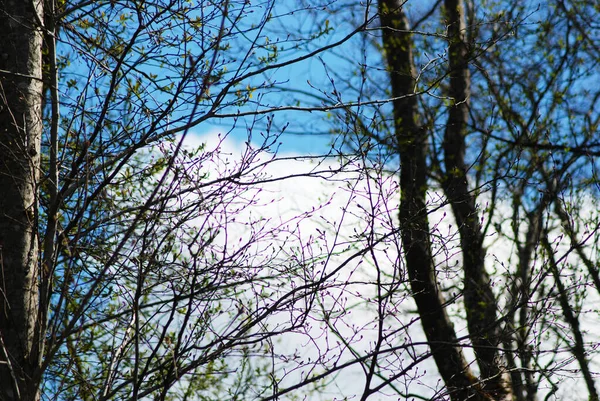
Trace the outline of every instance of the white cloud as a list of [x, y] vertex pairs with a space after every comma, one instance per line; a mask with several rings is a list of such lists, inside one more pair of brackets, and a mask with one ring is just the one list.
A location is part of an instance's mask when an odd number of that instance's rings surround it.
[[[309, 371], [309, 365], [297, 361], [317, 360], [330, 368], [350, 360], [375, 348], [380, 328], [389, 332], [397, 330], [385, 347], [398, 346], [406, 342], [424, 342], [424, 336], [414, 313], [415, 307], [409, 295], [401, 254], [399, 234], [389, 235], [397, 226], [398, 184], [395, 176], [366, 170], [359, 159], [345, 166], [340, 173], [340, 160], [307, 158], [292, 154], [280, 154], [273, 160], [269, 154], [257, 155], [252, 153], [259, 145], [234, 141], [214, 133], [200, 136], [188, 135], [185, 145], [194, 146], [204, 143], [207, 150], [220, 148], [221, 173], [254, 155], [252, 167], [264, 182], [254, 187], [256, 196], [251, 207], [244, 209], [237, 217], [237, 223], [252, 221], [262, 217], [261, 230], [279, 235], [262, 237], [256, 245], [257, 258], [269, 256], [259, 254], [269, 249], [262, 241], [270, 241], [281, 246], [280, 259], [289, 258], [290, 263], [305, 264], [311, 279], [327, 275], [330, 285], [313, 300], [305, 329], [285, 334], [275, 346], [279, 355], [288, 354], [286, 364], [280, 359], [276, 366], [289, 374], [279, 387], [291, 385]], [[462, 277], [460, 266], [459, 238], [456, 225], [441, 193], [432, 191], [429, 195], [431, 213], [429, 217], [434, 253], [438, 262], [438, 279], [444, 289], [460, 284]], [[408, 392], [431, 396], [442, 388], [433, 363], [430, 359], [409, 370], [399, 381]], [[516, 249], [510, 240], [497, 234], [493, 227], [486, 240], [488, 270], [514, 269]], [[344, 374], [332, 376], [322, 397], [326, 399], [361, 394], [366, 376], [358, 363]], [[396, 352], [381, 354], [380, 363], [389, 365], [391, 370], [398, 372], [420, 356], [427, 349], [422, 346], [409, 346]], [[396, 283], [396, 295], [390, 298], [383, 321], [379, 317], [377, 297], [378, 279]], [[504, 233], [510, 232], [511, 205], [506, 202], [496, 202], [494, 216]], [[459, 299], [450, 309], [459, 336], [467, 336], [466, 322], [459, 318], [465, 311]], [[249, 236], [252, 231], [245, 223], [230, 227], [229, 238]], [[499, 275], [494, 278], [497, 294], [505, 295], [509, 286]], [[373, 251], [355, 259], [349, 259], [352, 254], [369, 247], [375, 241], [379, 241]], [[294, 275], [286, 285], [302, 285], [302, 278]], [[482, 211], [488, 206], [489, 198], [484, 193], [480, 198]], [[398, 394], [381, 395], [377, 399], [398, 399]], [[473, 361], [472, 351], [468, 347], [464, 349], [469, 361]], [[291, 318], [289, 316], [275, 316], [272, 323]], [[560, 245], [564, 252], [567, 245]]]

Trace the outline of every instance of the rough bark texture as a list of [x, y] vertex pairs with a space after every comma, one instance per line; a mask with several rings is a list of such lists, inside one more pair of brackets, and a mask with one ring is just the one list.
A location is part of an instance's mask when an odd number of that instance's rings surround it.
[[0, 244], [0, 400], [35, 400], [39, 398], [37, 372], [40, 361], [40, 337], [38, 327], [38, 278], [37, 191], [40, 161], [40, 144], [42, 128], [41, 106], [42, 94], [42, 31], [39, 23], [42, 18], [42, 2], [36, 1], [0, 0], [0, 134]]
[[470, 79], [468, 63], [468, 49], [465, 40], [466, 31], [465, 26], [464, 5], [462, 0], [445, 0], [444, 4], [447, 22], [449, 71], [450, 82], [449, 89], [449, 96], [455, 103], [450, 107], [443, 145], [444, 149], [445, 175], [443, 184], [446, 195], [451, 205], [460, 233], [464, 275], [464, 299], [467, 315], [468, 328], [482, 376], [485, 390], [497, 400], [512, 399], [508, 378], [499, 362], [498, 346], [501, 341], [500, 325], [497, 320], [497, 303], [490, 285], [490, 279], [485, 269], [485, 251], [483, 247], [483, 236], [476, 204], [475, 194], [469, 191], [467, 173], [468, 168], [465, 163], [465, 137], [469, 115]]
[[402, 0], [379, 0], [379, 8], [383, 30], [383, 41], [392, 84], [392, 96], [399, 99], [394, 100], [394, 113], [396, 137], [401, 164], [401, 175], [400, 179], [401, 191], [400, 220], [406, 264], [413, 294], [427, 339], [439, 371], [448, 389], [452, 400], [458, 401], [487, 399], [470, 370], [459, 346], [453, 326], [444, 308], [444, 303], [436, 282], [434, 272], [434, 262], [431, 250], [426, 202], [427, 182], [426, 147], [426, 132], [417, 125], [417, 97], [412, 95], [415, 84], [415, 72], [412, 57], [412, 40], [408, 30], [408, 21], [401, 9]]

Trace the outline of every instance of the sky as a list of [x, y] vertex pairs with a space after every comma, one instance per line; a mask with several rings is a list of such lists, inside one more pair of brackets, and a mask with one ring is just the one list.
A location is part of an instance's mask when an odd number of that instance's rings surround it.
[[[290, 244], [289, 254], [301, 241], [313, 258], [321, 252], [334, 254], [343, 250], [356, 233], [370, 228], [362, 214], [372, 206], [381, 214], [374, 223], [382, 233], [396, 219], [397, 201], [397, 178], [392, 176], [370, 182], [361, 177], [361, 166], [354, 165], [347, 168], [347, 172], [337, 174], [334, 180], [310, 177], [292, 178], [260, 185], [262, 192], [260, 206], [251, 208], [239, 216], [238, 220], [250, 219], [257, 214], [265, 218], [276, 231], [283, 222], [288, 226], [274, 242], [283, 241], [283, 236], [295, 235], [297, 240]], [[374, 311], [357, 297], [352, 297], [352, 292], [359, 291], [366, 296], [374, 288], [356, 284], [354, 288], [346, 287], [343, 293], [331, 288], [329, 295], [323, 295], [323, 305], [329, 304], [333, 311], [343, 297], [347, 306], [357, 302], [358, 307], [350, 311], [349, 320], [340, 321], [338, 328], [350, 338], [355, 337], [357, 329], [363, 339], [354, 342], [356, 348], [369, 349], [377, 333], [373, 325]], [[352, 356], [347, 351], [330, 344], [338, 341], [324, 325], [315, 320], [310, 328], [303, 332], [290, 333], [283, 336], [276, 345], [278, 353], [296, 355], [305, 360], [316, 360], [322, 350], [329, 349], [330, 356], [338, 355], [342, 361]], [[322, 170], [335, 169], [340, 165], [333, 160], [317, 165], [314, 160], [304, 159], [299, 152], [283, 152], [278, 155], [284, 160], [267, 166], [265, 173], [272, 177], [282, 177], [314, 171], [316, 167]], [[332, 400], [355, 396], [364, 390], [364, 374], [358, 365], [345, 370], [327, 386], [327, 390], [316, 395], [314, 399]], [[224, 142], [216, 131], [201, 135], [190, 135], [186, 140], [186, 145], [194, 147], [203, 142], [209, 150], [219, 146], [223, 155], [230, 155], [232, 161], [245, 154], [246, 143], [229, 136]], [[373, 279], [371, 262], [367, 258], [350, 264], [334, 277], [339, 282], [350, 280], [360, 281]], [[397, 236], [380, 248], [379, 258], [393, 266], [397, 253]], [[343, 252], [337, 256], [332, 256], [327, 265], [326, 270], [334, 269], [346, 259], [348, 252]], [[293, 384], [300, 377], [298, 373], [292, 373], [280, 384], [280, 388]], [[235, 229], [227, 235], [231, 238], [244, 237], [243, 228], [238, 233]], [[434, 366], [427, 362], [416, 369], [423, 371], [424, 367], [431, 372], [435, 371]], [[422, 335], [418, 329], [410, 333], [417, 342]], [[374, 397], [382, 400], [398, 398], [382, 394]], [[405, 299], [405, 308], [415, 308], [410, 299]], [[312, 311], [316, 319], [321, 313], [318, 307]], [[443, 215], [436, 215], [437, 219], [443, 224]], [[316, 247], [307, 246], [317, 238]], [[307, 211], [311, 212], [299, 220], [296, 216], [304, 216]], [[437, 381], [437, 377], [433, 375], [430, 380]], [[422, 392], [432, 392], [422, 387]], [[378, 190], [372, 187], [379, 183]]]

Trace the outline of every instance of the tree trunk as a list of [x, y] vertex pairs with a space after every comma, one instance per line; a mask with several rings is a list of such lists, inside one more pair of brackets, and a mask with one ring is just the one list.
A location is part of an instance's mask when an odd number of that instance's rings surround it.
[[2, 194], [0, 198], [0, 392], [1, 400], [37, 400], [39, 396], [39, 378], [37, 373], [40, 362], [41, 342], [44, 338], [39, 334], [38, 299], [38, 281], [39, 273], [37, 228], [38, 215], [37, 199], [40, 163], [42, 120], [42, 30], [43, 6], [41, 1], [0, 0], [0, 132], [0, 186]]
[[499, 361], [498, 347], [501, 342], [501, 329], [497, 319], [497, 303], [490, 284], [490, 279], [485, 267], [485, 251], [483, 245], [483, 236], [474, 194], [469, 190], [465, 152], [466, 147], [465, 138], [469, 116], [470, 80], [464, 10], [463, 0], [445, 0], [444, 4], [446, 16], [449, 46], [448, 51], [450, 86], [449, 84], [449, 97], [455, 102], [450, 108], [443, 142], [445, 169], [443, 185], [446, 196], [451, 205], [460, 232], [464, 279], [464, 298], [469, 332], [474, 348], [486, 392], [498, 400], [512, 399], [508, 377]]
[[426, 142], [426, 132], [417, 125], [417, 99], [414, 95], [415, 79], [415, 71], [412, 56], [412, 39], [408, 31], [408, 21], [401, 9], [402, 0], [379, 0], [380, 16], [383, 28], [383, 42], [392, 84], [392, 97], [397, 98], [394, 102], [394, 125], [396, 133], [397, 150], [400, 157], [401, 169], [400, 185], [401, 189], [400, 220], [406, 265], [414, 298], [431, 351], [439, 371], [446, 385], [452, 400], [456, 401], [471, 400], [484, 400], [488, 397], [482, 392], [464, 357], [452, 324], [444, 308], [445, 303], [435, 280], [434, 269], [435, 265], [431, 251], [430, 234], [426, 201], [427, 185]]

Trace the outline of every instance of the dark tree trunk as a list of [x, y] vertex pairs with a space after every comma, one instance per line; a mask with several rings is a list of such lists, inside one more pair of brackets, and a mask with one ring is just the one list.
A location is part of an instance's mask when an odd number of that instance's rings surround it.
[[39, 274], [37, 224], [37, 199], [40, 164], [40, 145], [42, 129], [42, 40], [43, 32], [39, 22], [43, 19], [42, 1], [0, 0], [0, 95], [0, 214], [0, 399], [5, 400], [37, 400], [39, 396], [39, 380], [38, 375], [42, 338], [39, 333], [38, 296], [38, 280]]
[[508, 377], [499, 361], [498, 347], [501, 342], [501, 329], [497, 319], [497, 303], [490, 284], [490, 279], [485, 268], [485, 251], [483, 247], [483, 236], [474, 194], [469, 189], [467, 172], [468, 168], [465, 163], [465, 138], [469, 116], [470, 79], [463, 0], [445, 0], [444, 4], [447, 22], [449, 74], [450, 82], [448, 95], [455, 102], [450, 108], [443, 142], [445, 169], [443, 187], [456, 219], [460, 235], [463, 260], [464, 286], [464, 299], [470, 336], [481, 372], [485, 391], [498, 400], [512, 399]]
[[383, 30], [383, 42], [392, 84], [392, 96], [397, 99], [394, 102], [394, 125], [396, 133], [397, 151], [400, 157], [401, 167], [400, 185], [401, 189], [400, 220], [406, 264], [413, 294], [429, 345], [439, 371], [447, 387], [452, 400], [485, 400], [486, 396], [480, 389], [466, 362], [459, 344], [452, 324], [444, 308], [445, 303], [436, 283], [434, 272], [435, 265], [431, 251], [430, 234], [426, 203], [427, 183], [427, 170], [426, 157], [427, 145], [426, 132], [417, 123], [418, 116], [417, 99], [414, 95], [415, 79], [415, 71], [412, 56], [412, 42], [407, 19], [401, 8], [403, 1], [397, 0], [379, 0], [379, 8]]

